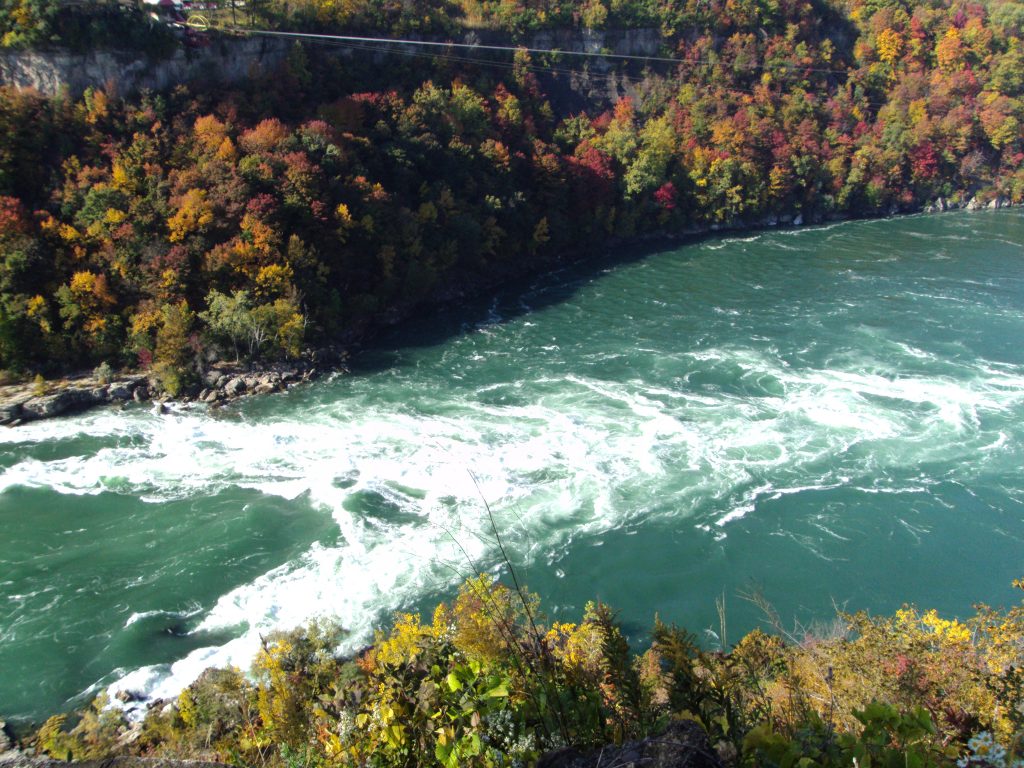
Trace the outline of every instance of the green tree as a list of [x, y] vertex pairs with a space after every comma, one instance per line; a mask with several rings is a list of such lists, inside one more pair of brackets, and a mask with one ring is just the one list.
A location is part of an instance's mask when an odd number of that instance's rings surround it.
[[628, 195], [634, 197], [658, 188], [665, 182], [667, 170], [676, 148], [676, 136], [666, 115], [648, 121], [641, 131], [639, 137], [641, 146], [636, 158], [625, 174], [626, 191]]
[[174, 398], [194, 383], [197, 377], [195, 364], [196, 346], [192, 330], [196, 318], [185, 300], [179, 302], [163, 305], [161, 312], [161, 323], [157, 332], [153, 369], [158, 380], [166, 392]]
[[199, 315], [207, 327], [208, 333], [214, 342], [221, 345], [229, 345], [234, 353], [236, 362], [240, 359], [240, 351], [243, 345], [247, 344], [251, 333], [252, 317], [250, 300], [248, 291], [236, 291], [229, 296], [214, 289], [206, 296], [207, 309]]

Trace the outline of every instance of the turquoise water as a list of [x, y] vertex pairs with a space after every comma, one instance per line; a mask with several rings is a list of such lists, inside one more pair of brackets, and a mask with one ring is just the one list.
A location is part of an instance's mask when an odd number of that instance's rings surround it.
[[486, 499], [514, 563], [554, 615], [576, 618], [588, 598], [611, 602], [633, 637], [639, 639], [657, 612], [721, 644], [714, 599], [726, 596], [729, 643], [759, 622], [759, 613], [738, 594], [761, 591], [789, 622], [828, 621], [836, 605], [889, 612], [906, 600], [964, 615], [973, 602], [1012, 603], [1011, 580], [1024, 574], [1024, 268], [1024, 214], [1001, 211], [909, 218], [714, 239], [663, 252], [591, 263], [398, 329], [353, 361], [353, 373], [213, 412], [197, 407], [160, 417], [146, 409], [106, 410], [0, 431], [0, 714], [33, 719], [73, 705], [108, 683], [153, 696], [172, 696], [209, 664], [248, 663], [262, 633], [333, 613], [351, 630], [349, 646], [360, 646], [394, 609], [428, 607], [471, 572], [501, 568], [494, 533], [481, 501]]

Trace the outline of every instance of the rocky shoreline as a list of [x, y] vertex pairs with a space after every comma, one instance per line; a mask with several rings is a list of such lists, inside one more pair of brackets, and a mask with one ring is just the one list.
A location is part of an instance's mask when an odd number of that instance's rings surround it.
[[[0, 386], [0, 425], [12, 427], [28, 422], [65, 415], [100, 406], [109, 405], [124, 407], [133, 402], [155, 402], [157, 411], [164, 412], [172, 399], [162, 391], [158, 382], [145, 373], [136, 373], [104, 376], [91, 372], [48, 382], [25, 382], [13, 385]], [[325, 372], [343, 370], [347, 355], [345, 351], [330, 347], [307, 352], [296, 361], [249, 365], [225, 362], [212, 363], [200, 377], [200, 383], [172, 401], [178, 403], [202, 402], [215, 408], [246, 396], [280, 392], [313, 379]]]

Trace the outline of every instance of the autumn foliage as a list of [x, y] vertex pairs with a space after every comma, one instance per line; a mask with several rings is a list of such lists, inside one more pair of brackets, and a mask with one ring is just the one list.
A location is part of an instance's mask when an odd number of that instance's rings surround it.
[[208, 669], [171, 704], [153, 707], [130, 739], [122, 715], [109, 709], [102, 694], [72, 729], [61, 714], [48, 720], [34, 738], [37, 747], [54, 756], [82, 759], [129, 753], [149, 757], [197, 758], [265, 766], [496, 767], [534, 764], [543, 753], [569, 744], [585, 751], [661, 733], [672, 721], [687, 721], [702, 739], [689, 745], [703, 765], [824, 768], [863, 766], [1008, 768], [1024, 758], [1023, 675], [1024, 607], [996, 610], [983, 605], [962, 621], [906, 606], [890, 617], [839, 614], [827, 632], [787, 631], [770, 609], [767, 617], [777, 632], [754, 630], [729, 649], [707, 650], [684, 630], [656, 621], [642, 652], [634, 653], [609, 607], [590, 602], [578, 622], [549, 621], [535, 595], [484, 575], [467, 580], [450, 602], [439, 604], [430, 620], [402, 612], [367, 647], [343, 660], [336, 652], [346, 633], [327, 620], [265, 637], [248, 676], [237, 669]]
[[524, 54], [492, 63], [396, 56], [341, 55], [297, 47], [278, 71], [230, 91], [147, 94], [127, 100], [93, 89], [77, 103], [0, 90], [0, 368], [28, 373], [153, 361], [185, 385], [212, 357], [288, 357], [321, 340], [352, 338], [425, 302], [494, 284], [512, 274], [549, 267], [565, 254], [649, 232], [676, 233], [843, 215], [877, 215], [916, 210], [935, 199], [1024, 202], [1024, 46], [1019, 2], [854, 0], [841, 4], [787, 0], [704, 0], [680, 3], [564, 5], [466, 2], [461, 5], [314, 3], [289, 6], [300, 22], [329, 26], [337, 13], [397, 33], [420, 12], [420, 27], [476, 18], [480, 24], [510, 30], [555, 24], [656, 24], [676, 65], [618, 69], [619, 98], [569, 108], [544, 93], [565, 90], [564, 62], [553, 68]]

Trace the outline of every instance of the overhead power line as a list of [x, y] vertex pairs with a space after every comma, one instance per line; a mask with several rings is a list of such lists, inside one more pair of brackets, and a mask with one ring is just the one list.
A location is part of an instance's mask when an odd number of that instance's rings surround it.
[[[359, 50], [416, 57], [434, 57], [450, 61], [509, 69], [514, 66], [509, 63], [458, 55], [450, 52], [439, 51], [435, 54], [409, 49], [420, 46], [438, 49], [465, 49], [479, 53], [486, 51], [515, 53], [521, 51], [535, 54], [554, 55], [566, 55], [595, 58], [630, 60], [692, 66], [713, 65], [720, 62], [704, 59], [682, 59], [659, 56], [651, 56], [510, 46], [414, 40], [408, 39], [265, 30], [226, 26], [223, 31], [246, 35], [261, 35], [311, 40], [311, 42]], [[810, 67], [780, 62], [771, 64], [755, 63], [743, 68], [749, 71], [762, 71], [776, 73], [795, 71], [848, 77], [856, 71]], [[525, 67], [531, 71], [571, 76], [584, 74], [577, 70], [545, 65], [530, 64]], [[586, 75], [593, 80], [611, 82], [611, 76], [591, 72]], [[756, 95], [754, 89], [731, 86], [730, 91]], [[881, 108], [885, 103], [867, 100], [863, 102], [868, 107]]]
[[686, 63], [680, 59], [667, 57], [570, 50], [533, 48], [521, 46], [507, 46], [469, 43], [426, 41], [405, 39], [324, 34], [264, 30], [253, 30], [241, 28], [230, 28], [226, 31], [248, 34], [345, 42], [395, 45], [422, 46], [440, 48], [456, 48], [476, 51], [525, 52], [533, 54], [559, 55], [678, 64]]
[[[536, 48], [523, 46], [509, 46], [485, 44], [415, 40], [411, 39], [357, 36], [319, 33], [293, 32], [237, 27], [225, 27], [224, 31], [246, 35], [258, 35], [308, 39], [313, 41], [341, 43], [398, 46], [398, 48], [386, 48], [382, 50], [400, 52], [400, 46], [419, 46], [443, 49], [466, 49], [471, 51], [518, 52], [558, 56], [572, 56], [599, 59], [611, 59], [692, 66], [715, 65], [721, 63], [716, 59], [699, 58], [689, 59], [651, 55], [622, 54], [593, 51]], [[808, 66], [787, 62], [751, 63], [743, 68], [752, 71], [768, 71], [791, 70], [810, 73], [849, 76], [855, 68], [842, 69]]]

